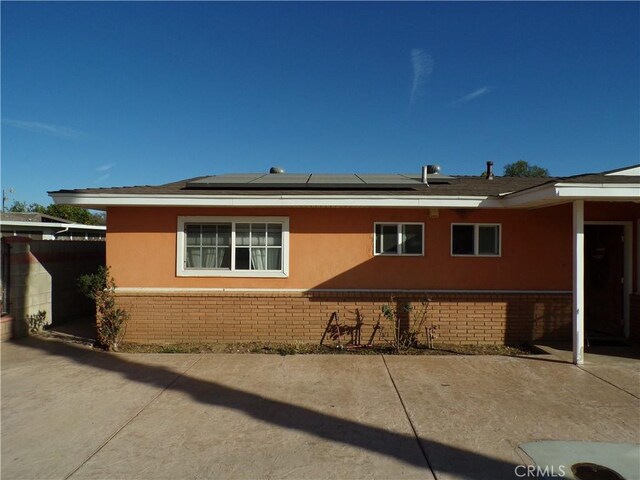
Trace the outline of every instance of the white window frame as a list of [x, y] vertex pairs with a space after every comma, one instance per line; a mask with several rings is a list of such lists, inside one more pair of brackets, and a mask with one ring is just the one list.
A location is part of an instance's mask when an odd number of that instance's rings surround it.
[[[412, 257], [424, 256], [425, 248], [425, 228], [424, 223], [420, 222], [374, 222], [373, 241], [373, 250], [374, 256], [401, 257], [407, 257], [414, 256]], [[398, 237], [397, 240], [397, 252], [395, 253], [376, 252], [376, 232], [378, 226], [397, 226]], [[402, 243], [402, 225], [419, 225], [421, 228], [422, 243], [421, 241], [421, 253], [401, 253], [400, 250]]]
[[[452, 223], [450, 231], [450, 255], [454, 257], [489, 257], [494, 258], [501, 257], [502, 253], [502, 225], [499, 223]], [[453, 230], [454, 226], [474, 226], [474, 253], [470, 254], [457, 254], [453, 253]], [[479, 254], [479, 227], [498, 227], [498, 254]]]
[[[224, 277], [287, 278], [289, 274], [289, 217], [238, 216], [179, 216], [177, 224], [177, 235], [176, 276], [181, 277]], [[240, 223], [276, 223], [282, 225], [282, 270], [235, 270], [236, 225]], [[185, 224], [211, 224], [214, 223], [231, 223], [231, 269], [186, 269], [186, 239]]]

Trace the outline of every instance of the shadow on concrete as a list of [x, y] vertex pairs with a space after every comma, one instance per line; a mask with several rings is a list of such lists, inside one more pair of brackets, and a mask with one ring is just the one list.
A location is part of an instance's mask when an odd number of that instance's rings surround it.
[[563, 359], [556, 358], [550, 355], [543, 353], [539, 354], [537, 353], [533, 355], [506, 355], [508, 357], [534, 361], [552, 363], [568, 364], [572, 364], [572, 361], [568, 361]]
[[95, 320], [87, 319], [82, 319], [84, 320], [65, 323], [60, 325], [52, 325], [36, 334], [36, 336], [57, 340], [65, 343], [81, 345], [88, 347], [93, 347], [96, 343], [96, 337]]
[[65, 342], [79, 344], [89, 346], [93, 346], [96, 342], [96, 322], [95, 317], [82, 317], [63, 323], [49, 326], [39, 335], [49, 338], [53, 338]]
[[[151, 366], [136, 362], [117, 354], [110, 354], [56, 341], [30, 337], [15, 343], [53, 356], [67, 358], [79, 364], [101, 370], [118, 373], [128, 380], [154, 386], [161, 389], [177, 391], [189, 395], [194, 401], [207, 405], [218, 406], [239, 411], [260, 421], [288, 429], [303, 432], [335, 443], [349, 445], [392, 458], [428, 471], [432, 468], [439, 473], [446, 473], [470, 480], [501, 479], [512, 479], [517, 465], [480, 454], [411, 435], [406, 435], [330, 415], [216, 383], [190, 377], [161, 366]], [[166, 378], [174, 378], [167, 384]]]
[[[600, 363], [604, 363], [608, 360], [613, 362], [616, 358], [638, 360], [640, 359], [640, 346], [632, 344], [621, 344], [616, 346], [585, 346], [585, 352], [590, 362]], [[565, 342], [538, 342], [535, 346], [546, 352], [554, 355], [566, 361], [572, 363], [573, 348], [571, 343]]]

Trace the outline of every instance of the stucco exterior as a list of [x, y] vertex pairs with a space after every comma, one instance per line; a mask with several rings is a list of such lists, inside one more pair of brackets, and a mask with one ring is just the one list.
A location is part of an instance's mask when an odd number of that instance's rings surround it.
[[[284, 209], [260, 209], [110, 208], [108, 212], [107, 262], [119, 287], [142, 288], [158, 288], [323, 289], [445, 290], [516, 290], [571, 291], [571, 208], [564, 206], [533, 210], [361, 209], [302, 208]], [[176, 233], [178, 216], [287, 216], [290, 224], [290, 270], [288, 278], [185, 278], [176, 276]], [[424, 256], [375, 256], [373, 252], [374, 222], [423, 222], [425, 226]], [[451, 223], [500, 223], [502, 231], [502, 250], [500, 257], [451, 257]]]

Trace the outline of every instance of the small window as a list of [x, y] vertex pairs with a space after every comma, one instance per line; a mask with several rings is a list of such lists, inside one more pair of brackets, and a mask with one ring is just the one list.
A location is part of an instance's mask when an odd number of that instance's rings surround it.
[[452, 229], [451, 254], [454, 256], [500, 256], [500, 225], [490, 224], [453, 224]]
[[375, 255], [423, 255], [423, 236], [424, 229], [422, 223], [403, 223], [399, 224], [391, 223], [375, 223], [374, 249]]

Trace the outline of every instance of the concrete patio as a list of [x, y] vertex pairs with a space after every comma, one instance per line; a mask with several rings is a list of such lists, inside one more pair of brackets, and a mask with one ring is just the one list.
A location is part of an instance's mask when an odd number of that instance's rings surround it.
[[108, 354], [52, 339], [32, 338], [2, 345], [2, 479], [165, 478], [420, 478], [490, 480], [517, 478], [515, 467], [532, 462], [518, 447], [521, 443], [543, 440], [638, 443], [640, 439], [640, 400], [635, 389], [628, 387], [638, 381], [638, 360], [624, 368], [614, 367], [591, 371], [574, 366], [551, 354], [526, 357], [298, 355], [294, 356], [223, 354]]

